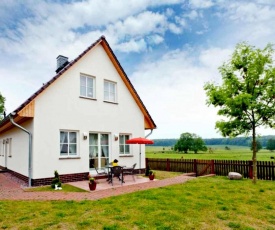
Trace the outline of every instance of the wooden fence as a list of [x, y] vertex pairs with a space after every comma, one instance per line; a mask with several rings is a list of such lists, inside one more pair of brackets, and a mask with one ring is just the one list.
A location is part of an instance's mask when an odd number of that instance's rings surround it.
[[[253, 174], [253, 165], [252, 161], [228, 160], [208, 160], [186, 159], [166, 159], [150, 158], [146, 158], [146, 167], [149, 167], [154, 170], [170, 171], [175, 172], [196, 173], [196, 176], [208, 175], [209, 174], [214, 174], [222, 176], [227, 176], [229, 172], [237, 172], [243, 175], [244, 178], [251, 178], [252, 180]], [[258, 179], [267, 180], [275, 180], [275, 161], [257, 161], [257, 175]]]

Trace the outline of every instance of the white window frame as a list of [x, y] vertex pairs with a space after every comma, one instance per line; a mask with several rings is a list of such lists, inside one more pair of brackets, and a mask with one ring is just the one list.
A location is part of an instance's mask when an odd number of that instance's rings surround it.
[[[72, 158], [79, 157], [79, 132], [74, 130], [60, 130], [59, 135], [59, 157], [62, 158]], [[67, 137], [67, 142], [62, 142], [61, 137], [61, 132], [66, 133]], [[68, 145], [67, 154], [63, 153], [61, 153], [61, 148], [63, 148], [62, 144], [63, 145]], [[71, 153], [70, 155], [70, 145], [76, 145], [76, 153]], [[70, 133], [71, 133], [76, 135], [76, 142], [71, 142], [70, 139]]]
[[[104, 101], [108, 102], [117, 103], [117, 83], [112, 81], [106, 80], [104, 80]], [[111, 92], [111, 86], [114, 86], [114, 92]]]
[[[95, 77], [93, 76], [88, 75], [84, 74], [80, 74], [80, 93], [80, 97], [92, 99], [96, 99], [96, 84], [95, 86], [96, 82]], [[88, 87], [88, 79], [91, 80], [92, 80], [92, 92], [92, 96], [89, 96], [88, 93], [88, 89], [91, 88], [91, 87]], [[82, 87], [86, 88], [85, 89], [85, 93], [86, 94], [82, 95]], [[82, 81], [81, 79], [84, 78], [85, 78], [85, 85], [82, 85]]]
[[12, 157], [12, 138], [8, 138], [8, 143], [9, 149], [8, 153], [9, 155], [7, 156]]
[[[131, 149], [129, 144], [126, 144], [126, 140], [127, 140], [131, 138], [130, 134], [125, 134], [121, 133], [120, 135], [119, 133], [119, 154], [122, 155], [131, 155]], [[121, 148], [123, 145], [123, 152], [121, 152]], [[126, 152], [126, 148], [128, 148], [129, 152]], [[125, 137], [127, 136], [128, 138]], [[123, 143], [120, 142], [122, 141]]]

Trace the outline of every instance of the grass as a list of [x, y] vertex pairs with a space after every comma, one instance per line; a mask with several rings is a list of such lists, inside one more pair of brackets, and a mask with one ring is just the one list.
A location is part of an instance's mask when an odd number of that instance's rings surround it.
[[[212, 153], [206, 152], [199, 152], [197, 155], [192, 152], [187, 153], [189, 154], [179, 153], [172, 150], [171, 151], [171, 147], [150, 146], [146, 146], [146, 157], [149, 158], [174, 158], [181, 159], [179, 158], [188, 159], [206, 159], [229, 160], [251, 160], [252, 158], [252, 151], [248, 148], [250, 147], [234, 146], [227, 146], [231, 149], [229, 150], [225, 150], [225, 146], [224, 146], [218, 145], [220, 146], [207, 146], [212, 148], [213, 152]], [[271, 152], [268, 150], [261, 149], [257, 154], [257, 160], [260, 161], [275, 161], [270, 159], [270, 157], [275, 157], [275, 152]]]
[[25, 188], [25, 191], [30, 192], [34, 191], [36, 192], [40, 191], [45, 192], [45, 191], [60, 192], [87, 192], [87, 191], [77, 187], [67, 184], [62, 184], [62, 190], [56, 190], [52, 188], [50, 187], [52, 186], [44, 186], [28, 188]]
[[233, 181], [229, 180], [225, 177], [207, 177], [195, 179], [186, 183], [124, 195], [93, 201], [45, 201], [41, 202], [33, 201], [0, 201], [0, 229], [118, 229], [201, 229], [275, 229], [275, 186], [274, 182], [268, 181], [258, 181], [256, 185], [252, 184], [250, 180]]

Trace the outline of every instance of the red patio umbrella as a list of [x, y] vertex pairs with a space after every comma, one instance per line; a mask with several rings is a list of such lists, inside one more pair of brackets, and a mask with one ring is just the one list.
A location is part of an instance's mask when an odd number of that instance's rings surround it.
[[139, 144], [140, 146], [139, 162], [139, 169], [141, 169], [141, 144], [153, 144], [155, 143], [151, 140], [145, 138], [139, 137], [137, 138], [133, 138], [126, 141], [126, 144]]

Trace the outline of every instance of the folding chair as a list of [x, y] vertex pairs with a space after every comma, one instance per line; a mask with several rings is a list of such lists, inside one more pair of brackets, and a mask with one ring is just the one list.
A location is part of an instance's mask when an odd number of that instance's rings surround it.
[[128, 167], [123, 169], [123, 175], [132, 175], [134, 182], [135, 180], [135, 175], [134, 177], [135, 172], [134, 171], [136, 166], [136, 162], [134, 165], [133, 163], [133, 166], [128, 168]]

